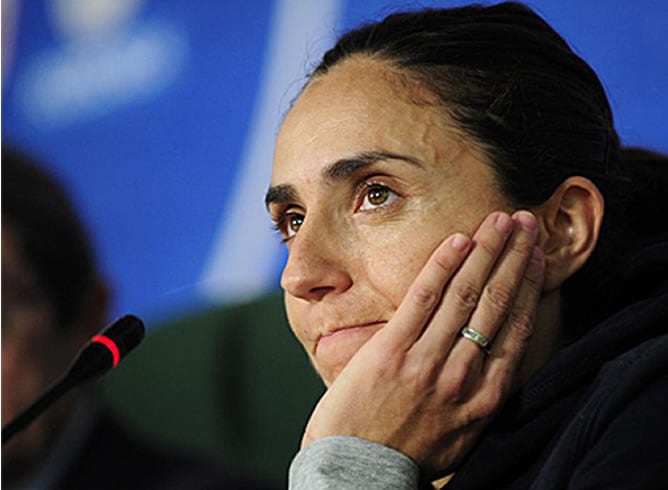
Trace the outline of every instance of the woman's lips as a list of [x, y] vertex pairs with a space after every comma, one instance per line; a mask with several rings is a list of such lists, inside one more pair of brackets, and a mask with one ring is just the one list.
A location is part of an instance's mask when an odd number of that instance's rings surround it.
[[336, 367], [341, 370], [357, 351], [383, 326], [385, 322], [370, 323], [337, 329], [327, 334], [323, 335], [318, 339], [314, 354], [318, 364], [326, 364], [332, 368]]

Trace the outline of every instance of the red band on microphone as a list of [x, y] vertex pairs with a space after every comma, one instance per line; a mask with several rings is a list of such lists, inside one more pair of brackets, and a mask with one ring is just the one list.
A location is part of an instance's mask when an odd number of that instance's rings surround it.
[[119, 364], [120, 360], [120, 353], [118, 348], [116, 344], [113, 340], [106, 336], [102, 335], [95, 335], [91, 340], [91, 342], [99, 343], [103, 345], [111, 352], [113, 359], [113, 367], [115, 367]]

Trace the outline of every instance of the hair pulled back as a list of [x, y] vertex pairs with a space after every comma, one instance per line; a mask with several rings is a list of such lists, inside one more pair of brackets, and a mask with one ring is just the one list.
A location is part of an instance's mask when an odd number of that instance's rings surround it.
[[625, 226], [623, 188], [627, 182], [622, 172], [619, 139], [614, 127], [612, 113], [603, 86], [594, 72], [545, 21], [526, 6], [516, 3], [503, 3], [489, 7], [475, 6], [447, 9], [431, 9], [390, 15], [380, 22], [365, 25], [342, 36], [311, 74], [310, 79], [326, 74], [329, 69], [351, 56], [359, 54], [386, 61], [428, 89], [455, 123], [481, 147], [495, 172], [501, 191], [519, 207], [531, 207], [546, 201], [564, 180], [575, 175], [586, 177], [596, 184], [605, 198], [606, 210], [599, 242], [588, 263], [562, 287], [564, 326], [575, 336], [582, 327], [607, 315], [616, 307], [619, 289], [610, 286], [612, 281], [620, 281], [625, 272], [622, 267], [629, 252], [627, 240], [620, 240]]

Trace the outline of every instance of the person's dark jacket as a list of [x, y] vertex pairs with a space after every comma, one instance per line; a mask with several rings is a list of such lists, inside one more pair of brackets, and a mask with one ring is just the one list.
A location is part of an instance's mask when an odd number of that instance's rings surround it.
[[646, 290], [646, 298], [629, 305], [556, 354], [523, 389], [512, 398], [455, 475], [447, 489], [615, 489], [619, 488], [652, 489], [668, 488], [668, 347], [668, 240], [643, 248], [636, 258], [636, 274], [630, 288]]

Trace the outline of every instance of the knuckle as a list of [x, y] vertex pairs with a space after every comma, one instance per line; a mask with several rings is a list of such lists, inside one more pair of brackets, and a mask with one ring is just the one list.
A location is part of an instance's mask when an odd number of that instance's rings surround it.
[[533, 332], [533, 317], [532, 310], [525, 307], [519, 307], [512, 310], [509, 316], [510, 329], [514, 337], [521, 341], [527, 341]]
[[438, 267], [447, 272], [450, 272], [451, 267], [448, 254], [443, 253], [436, 253], [433, 257], [433, 261]]
[[540, 269], [536, 270], [529, 266], [524, 278], [525, 283], [529, 286], [530, 290], [535, 293], [539, 292], [542, 288], [543, 279], [542, 270]]
[[410, 290], [410, 294], [413, 302], [420, 307], [426, 310], [433, 308], [437, 301], [438, 297], [438, 293], [431, 288], [423, 285], [418, 284], [414, 284]]
[[460, 365], [449, 370], [444, 379], [441, 391], [441, 395], [444, 400], [456, 402], [462, 400], [466, 391], [468, 375], [468, 368]]
[[490, 242], [486, 240], [479, 240], [478, 242], [477, 240], [477, 245], [488, 255], [492, 257], [493, 257], [497, 256], [499, 252], [499, 248], [493, 243]]
[[441, 369], [436, 364], [432, 363], [421, 362], [412, 364], [405, 372], [406, 376], [405, 381], [409, 383], [417, 393], [422, 393], [433, 390]]
[[478, 415], [482, 418], [488, 418], [494, 415], [498, 411], [502, 404], [504, 399], [502, 390], [496, 386], [492, 386], [479, 401], [477, 407]]
[[396, 373], [400, 368], [400, 364], [398, 364], [395, 357], [382, 352], [377, 352], [373, 355], [369, 356], [368, 366], [370, 371], [376, 373], [376, 375], [383, 379], [390, 379], [394, 377]]
[[478, 290], [472, 283], [466, 282], [462, 283], [460, 282], [452, 285], [455, 303], [463, 310], [471, 310], [475, 308], [481, 295]]
[[510, 245], [510, 249], [518, 255], [525, 257], [529, 257], [532, 253], [534, 244], [532, 242], [515, 240]]
[[501, 282], [497, 283], [489, 284], [485, 287], [484, 296], [492, 307], [500, 314], [505, 315], [510, 311], [514, 298], [514, 291], [511, 285]]

